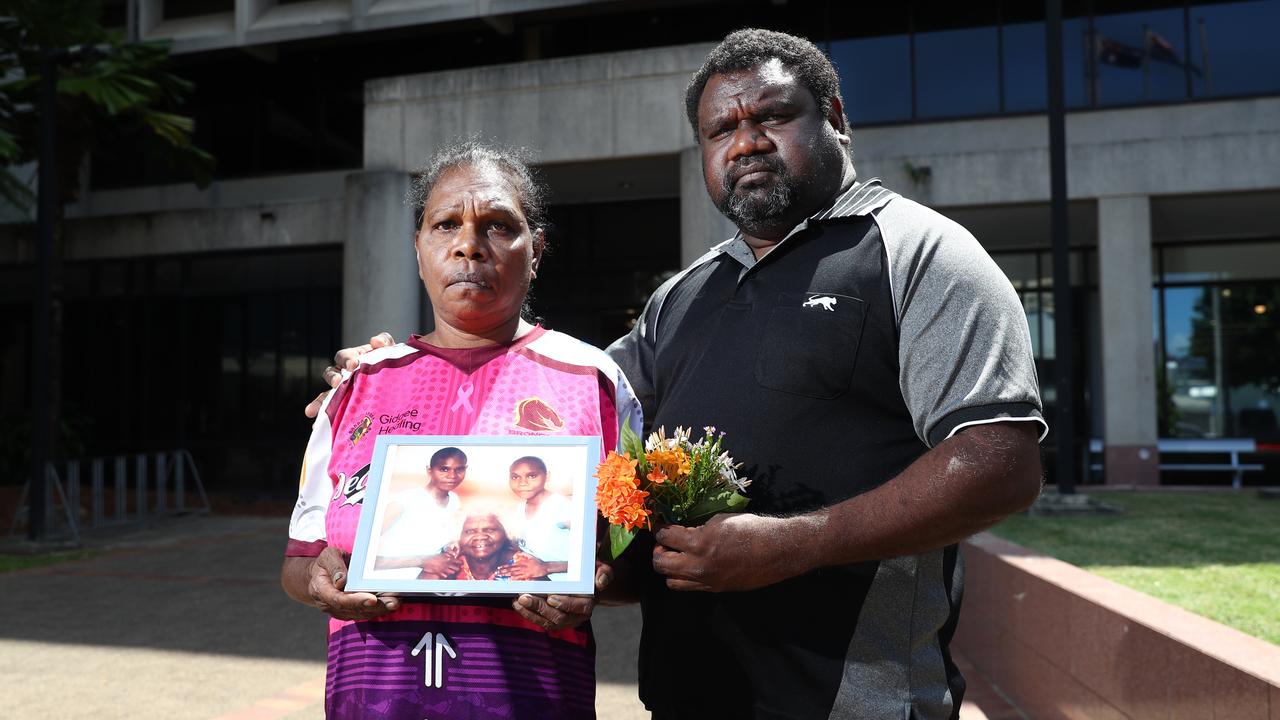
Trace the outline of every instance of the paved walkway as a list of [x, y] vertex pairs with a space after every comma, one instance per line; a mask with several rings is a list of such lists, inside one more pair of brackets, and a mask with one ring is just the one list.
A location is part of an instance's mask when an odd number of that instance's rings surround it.
[[[194, 720], [315, 720], [323, 717], [325, 618], [290, 601], [279, 588], [278, 577], [286, 520], [257, 517], [180, 518], [148, 530], [89, 540], [88, 545], [105, 551], [94, 558], [0, 576], [0, 676], [5, 677], [4, 717], [85, 720], [190, 718]], [[640, 617], [636, 608], [600, 608], [596, 616], [599, 717], [606, 720], [640, 720], [649, 716], [636, 699], [634, 662]], [[975, 673], [970, 673], [973, 702], [965, 702], [963, 720], [1019, 718]]]

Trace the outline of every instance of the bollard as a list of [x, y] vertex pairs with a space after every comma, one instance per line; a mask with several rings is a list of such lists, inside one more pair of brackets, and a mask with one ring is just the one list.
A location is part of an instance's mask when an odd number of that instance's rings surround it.
[[122, 456], [115, 457], [114, 470], [116, 511], [114, 520], [118, 523], [127, 522], [127, 473], [126, 458]]
[[135, 456], [135, 475], [137, 487], [137, 508], [136, 517], [140, 520], [144, 519], [148, 513], [147, 504], [147, 458], [145, 454], [139, 454]]
[[155, 511], [159, 514], [163, 514], [167, 512], [167, 498], [166, 498], [168, 474], [169, 468], [168, 457], [166, 453], [156, 453], [156, 468], [155, 475], [156, 481], [155, 496]]
[[100, 527], [104, 524], [104, 497], [103, 458], [94, 458], [91, 462], [91, 503], [90, 526], [95, 528]]

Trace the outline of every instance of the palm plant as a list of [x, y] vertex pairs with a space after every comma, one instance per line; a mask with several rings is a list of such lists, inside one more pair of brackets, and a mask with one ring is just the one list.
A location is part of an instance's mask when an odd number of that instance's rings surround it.
[[[44, 532], [45, 462], [60, 455], [53, 429], [61, 427], [61, 328], [60, 293], [61, 226], [66, 204], [76, 199], [82, 162], [91, 148], [127, 132], [142, 140], [132, 152], [162, 151], [170, 161], [186, 169], [198, 184], [208, 184], [214, 159], [192, 143], [193, 119], [172, 112], [191, 92], [192, 85], [167, 70], [168, 46], [160, 42], [130, 42], [102, 26], [100, 0], [0, 0], [0, 169], [0, 198], [26, 211], [34, 198], [28, 184], [13, 174], [12, 169], [45, 158], [40, 169], [40, 206], [36, 247], [38, 288], [32, 336], [32, 438], [28, 469], [32, 479], [28, 533], [31, 539], [40, 539]], [[46, 140], [47, 155], [42, 156], [41, 141]]]
[[[100, 0], [0, 0], [0, 162], [13, 167], [36, 160], [41, 115], [40, 84], [46, 56], [51, 56], [57, 67], [56, 123], [59, 149], [58, 187], [64, 189], [58, 206], [75, 200], [80, 169], [86, 153], [96, 144], [121, 131], [140, 129], [146, 145], [138, 151], [162, 151], [170, 161], [182, 167], [200, 185], [208, 184], [214, 159], [192, 143], [193, 119], [173, 112], [191, 92], [192, 84], [167, 70], [168, 44], [161, 42], [129, 42], [100, 24]], [[31, 204], [32, 194], [27, 184], [7, 171], [0, 173], [0, 197], [24, 209]]]

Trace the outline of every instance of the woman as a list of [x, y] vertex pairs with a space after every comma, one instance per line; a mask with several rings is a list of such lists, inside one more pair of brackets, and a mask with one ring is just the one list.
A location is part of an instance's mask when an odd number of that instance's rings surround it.
[[469, 512], [458, 538], [458, 559], [461, 567], [450, 577], [460, 580], [548, 580], [547, 575], [515, 578], [509, 573], [512, 566], [527, 559], [538, 561], [521, 550], [509, 536], [497, 513], [482, 510]]
[[[415, 179], [412, 200], [418, 229], [414, 244], [420, 276], [431, 301], [436, 328], [426, 335], [364, 355], [355, 371], [325, 400], [305, 455], [303, 484], [291, 524], [282, 582], [290, 597], [331, 614], [326, 712], [332, 718], [581, 718], [594, 716], [594, 660], [589, 628], [574, 628], [591, 613], [591, 598], [522, 595], [514, 601], [475, 597], [413, 601], [342, 591], [374, 444], [372, 430], [356, 435], [365, 418], [417, 409], [423, 435], [597, 435], [608, 449], [616, 448], [622, 422], [639, 431], [639, 406], [619, 369], [599, 349], [523, 321], [520, 311], [543, 254], [545, 217], [543, 193], [526, 166], [511, 154], [472, 141], [442, 150]], [[608, 572], [596, 570], [598, 589]]]
[[545, 462], [537, 456], [524, 456], [513, 462], [509, 470], [510, 489], [521, 501], [515, 519], [515, 531], [528, 555], [528, 559], [513, 563], [511, 574], [513, 579], [521, 580], [547, 576], [554, 581], [568, 578], [566, 560], [569, 556], [572, 507], [568, 497], [547, 491], [548, 471]]

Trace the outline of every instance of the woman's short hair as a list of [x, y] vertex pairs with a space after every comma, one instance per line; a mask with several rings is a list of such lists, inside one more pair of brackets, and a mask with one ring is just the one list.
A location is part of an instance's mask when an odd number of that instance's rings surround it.
[[516, 185], [519, 196], [520, 208], [531, 231], [545, 229], [547, 224], [547, 187], [534, 173], [528, 162], [530, 154], [527, 150], [486, 143], [475, 136], [449, 144], [435, 152], [414, 175], [407, 200], [413, 209], [415, 235], [421, 227], [426, 203], [435, 184], [445, 172], [455, 168], [493, 166], [504, 172]]

